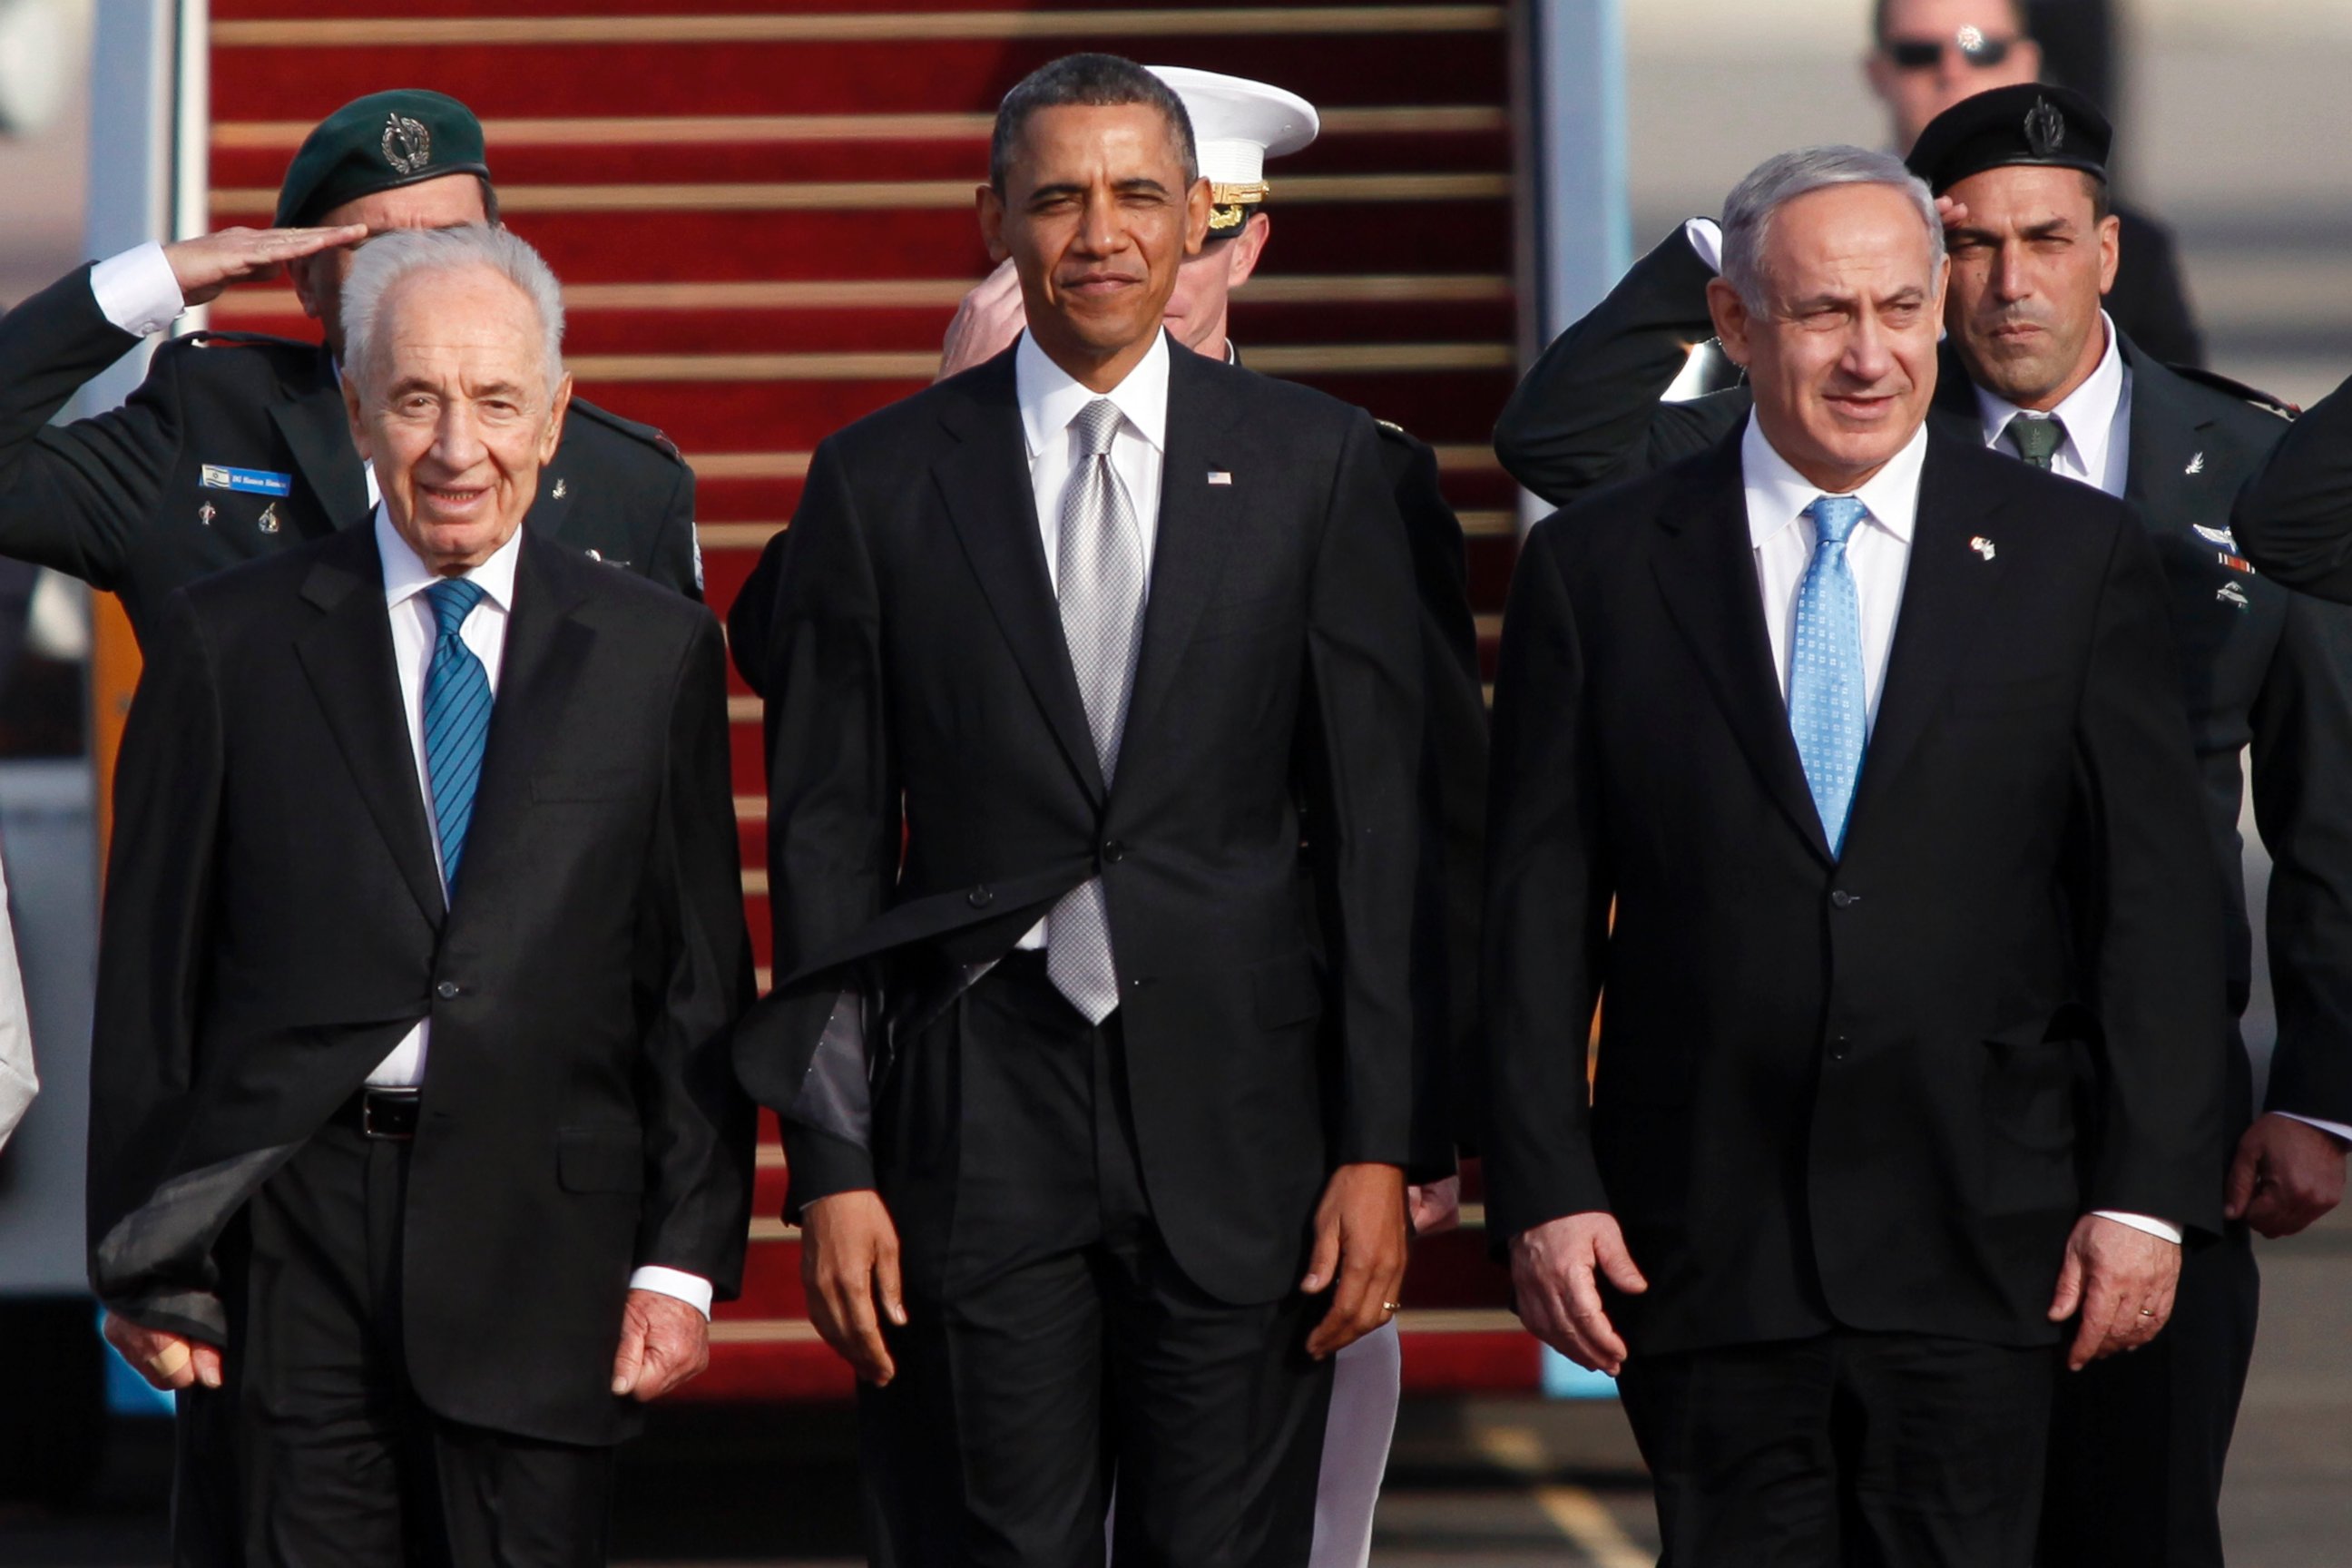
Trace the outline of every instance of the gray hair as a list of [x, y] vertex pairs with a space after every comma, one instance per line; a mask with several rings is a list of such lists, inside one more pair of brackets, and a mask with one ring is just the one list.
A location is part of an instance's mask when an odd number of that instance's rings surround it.
[[551, 395], [562, 376], [562, 342], [564, 316], [561, 287], [548, 264], [532, 247], [503, 227], [465, 225], [447, 227], [394, 230], [370, 239], [358, 248], [341, 290], [341, 311], [344, 331], [343, 363], [357, 383], [365, 385], [384, 320], [384, 302], [401, 282], [417, 275], [486, 268], [510, 282], [534, 307], [541, 332], [547, 388]]
[[1799, 197], [1835, 185], [1874, 184], [1895, 188], [1910, 198], [1930, 238], [1930, 278], [1938, 270], [1945, 256], [1944, 233], [1930, 189], [1894, 154], [1834, 143], [1776, 154], [1755, 168], [1728, 194], [1723, 214], [1722, 273], [1752, 313], [1763, 314], [1767, 309], [1761, 262], [1771, 218], [1780, 209]]

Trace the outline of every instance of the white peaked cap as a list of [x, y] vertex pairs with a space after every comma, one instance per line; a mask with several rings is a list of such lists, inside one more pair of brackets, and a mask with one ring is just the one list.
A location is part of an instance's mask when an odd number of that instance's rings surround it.
[[1250, 186], [1263, 182], [1265, 158], [1297, 152], [1312, 142], [1319, 132], [1319, 120], [1314, 106], [1294, 93], [1255, 80], [1185, 68], [1153, 66], [1146, 68], [1177, 92], [1192, 120], [1202, 176], [1217, 186]]

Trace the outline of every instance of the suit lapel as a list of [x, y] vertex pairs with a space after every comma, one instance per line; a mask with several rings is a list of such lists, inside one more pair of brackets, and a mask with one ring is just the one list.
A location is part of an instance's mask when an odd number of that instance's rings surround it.
[[2226, 520], [2232, 498], [2223, 480], [2231, 464], [2205, 462], [2205, 434], [2197, 416], [2175, 396], [2180, 382], [2168, 370], [2147, 360], [2126, 337], [2119, 347], [2130, 378], [2126, 500], [2137, 508], [2144, 523], [2155, 531], [2184, 532], [2200, 521]]
[[494, 701], [457, 895], [463, 900], [467, 885], [497, 886], [502, 879], [482, 868], [517, 844], [530, 805], [532, 776], [568, 718], [568, 698], [587, 664], [596, 634], [593, 626], [574, 614], [581, 600], [550, 567], [560, 547], [548, 542], [526, 522]]
[[352, 445], [341, 393], [322, 350], [320, 355], [322, 384], [294, 394], [271, 406], [270, 416], [331, 525], [337, 530], [349, 529], [366, 520], [369, 513], [363, 465]]
[[1171, 342], [1167, 422], [1160, 509], [1139, 656], [1123, 732], [1130, 738], [1143, 733], [1173, 683], [1193, 628], [1218, 580], [1239, 519], [1235, 485], [1212, 486], [1206, 480], [1211, 468], [1233, 468], [1232, 456], [1222, 449], [1236, 412], [1230, 399], [1219, 399], [1202, 384], [1209, 363]]
[[1074, 771], [1096, 802], [1107, 794], [1045, 560], [1014, 384], [1013, 353], [1007, 352], [972, 378], [971, 400], [950, 405], [944, 419], [956, 443], [934, 466], [933, 475], [960, 542], [1017, 664]]
[[1654, 575], [1672, 617], [1697, 657], [1711, 689], [1766, 791], [1815, 852], [1825, 861], [1832, 858], [1790, 729], [1785, 698], [1777, 682], [1747, 518], [1738, 452], [1742, 431], [1737, 431], [1694, 471], [1687, 507], [1664, 522], [1671, 539], [1654, 562]]
[[[1873, 801], [1894, 787], [1906, 760], [1942, 706], [1943, 695], [1974, 640], [1983, 612], [2000, 588], [2017, 552], [2001, 552], [1998, 547], [2007, 540], [1998, 510], [1987, 512], [1942, 479], [1947, 458], [1942, 443], [1931, 437], [1922, 472], [1919, 504], [1899, 610], [1878, 708], [1857, 787], [1847, 842], [1874, 820]], [[1974, 544], [1979, 537], [1994, 547], [1990, 559]]]
[[394, 658], [381, 571], [372, 532], [353, 530], [313, 567], [303, 586], [303, 596], [323, 613], [297, 640], [298, 656], [363, 800], [421, 910], [436, 925], [445, 912], [443, 893]]

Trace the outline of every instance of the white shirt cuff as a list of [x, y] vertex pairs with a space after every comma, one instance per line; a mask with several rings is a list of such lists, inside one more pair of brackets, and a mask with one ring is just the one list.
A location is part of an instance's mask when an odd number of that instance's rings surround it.
[[2123, 1225], [2176, 1245], [2182, 1245], [2185, 1234], [2181, 1228], [2164, 1221], [2148, 1216], [2113, 1211], [2094, 1211], [2095, 1215]]
[[1685, 235], [1693, 250], [1712, 272], [1721, 273], [1722, 232], [1717, 220], [1706, 217], [1696, 217], [1687, 221], [1684, 226]]
[[710, 1314], [714, 1291], [709, 1280], [686, 1272], [657, 1266], [637, 1268], [629, 1278], [629, 1289], [649, 1290], [669, 1296], [691, 1305], [708, 1320]]
[[2282, 1110], [2274, 1113], [2315, 1128], [2348, 1144], [2352, 1144], [2352, 1126]]
[[91, 274], [91, 288], [103, 318], [121, 330], [142, 337], [165, 331], [185, 308], [180, 286], [160, 243], [149, 242], [96, 264]]

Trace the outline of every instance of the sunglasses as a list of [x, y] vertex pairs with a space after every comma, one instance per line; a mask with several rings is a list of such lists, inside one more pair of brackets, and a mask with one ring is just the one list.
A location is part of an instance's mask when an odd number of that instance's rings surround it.
[[1897, 68], [1908, 71], [1936, 68], [1941, 64], [1946, 49], [1954, 48], [1972, 68], [1990, 68], [2004, 62], [2019, 39], [1989, 37], [1973, 26], [1961, 27], [1951, 43], [1931, 38], [1903, 38], [1887, 40], [1884, 47], [1888, 58]]

